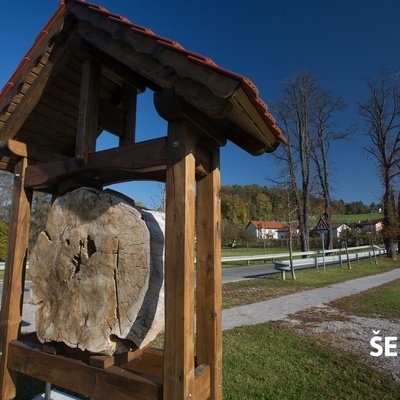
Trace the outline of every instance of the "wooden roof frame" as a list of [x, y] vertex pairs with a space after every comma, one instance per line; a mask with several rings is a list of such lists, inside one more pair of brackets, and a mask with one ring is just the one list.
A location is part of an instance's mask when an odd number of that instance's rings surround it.
[[[249, 153], [256, 155], [272, 151], [285, 139], [263, 101], [259, 98], [256, 86], [247, 78], [217, 66], [212, 60], [187, 50], [174, 41], [158, 36], [148, 29], [131, 23], [125, 18], [111, 13], [101, 7], [79, 0], [62, 0], [56, 12], [37, 37], [32, 47], [0, 93], [0, 139], [3, 150], [0, 155], [0, 169], [12, 171], [13, 163], [7, 151], [8, 139], [25, 143], [33, 155], [32, 161], [37, 162], [74, 157], [74, 138], [77, 128], [77, 109], [78, 93], [71, 88], [62, 97], [59, 91], [68, 87], [68, 83], [76, 85], [82, 73], [82, 62], [88, 55], [102, 65], [98, 131], [105, 129], [120, 136], [123, 125], [119, 93], [124, 84], [131, 86], [141, 93], [149, 87], [159, 99], [163, 91], [173, 91], [182, 113], [188, 116], [205, 133], [220, 142], [231, 140]], [[158, 100], [157, 109], [164, 118], [170, 118]], [[102, 95], [107, 85], [113, 86], [108, 96]], [[68, 68], [72, 73], [66, 74]]]
[[[220, 147], [230, 140], [252, 155], [274, 151], [285, 139], [251, 80], [218, 66], [212, 60], [187, 50], [177, 43], [162, 37], [98, 6], [81, 0], [61, 0], [59, 7], [36, 39], [34, 44], [0, 94], [0, 169], [15, 173], [0, 324], [0, 374], [1, 400], [15, 397], [17, 371], [101, 399], [152, 399], [181, 400], [189, 398], [222, 400], [222, 323], [221, 272]], [[58, 196], [76, 187], [89, 186], [99, 188], [112, 183], [144, 179], [166, 182], [165, 276], [165, 350], [144, 349], [106, 360], [77, 353], [70, 359], [51, 346], [41, 346], [34, 338], [21, 335], [23, 296], [33, 191], [41, 190]], [[137, 142], [135, 120], [138, 95], [148, 89], [154, 91], [154, 103], [158, 114], [168, 121], [168, 132], [156, 139]], [[119, 137], [119, 147], [96, 152], [96, 140], [103, 129]], [[196, 310], [195, 314], [194, 265], [196, 247]]]

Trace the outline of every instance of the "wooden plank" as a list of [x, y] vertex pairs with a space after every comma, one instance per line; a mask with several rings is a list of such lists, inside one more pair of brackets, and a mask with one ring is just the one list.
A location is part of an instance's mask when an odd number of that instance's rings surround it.
[[120, 365], [123, 368], [128, 370], [146, 375], [162, 378], [164, 374], [164, 369], [163, 362], [164, 360], [163, 355], [163, 351], [158, 349], [151, 348], [144, 350], [140, 357]]
[[210, 366], [202, 364], [197, 366], [195, 370], [194, 392], [193, 399], [200, 400], [205, 400], [210, 399]]
[[28, 167], [25, 185], [31, 188], [45, 188], [57, 183], [66, 178], [94, 171], [111, 170], [115, 170], [115, 182], [118, 182], [118, 176], [117, 171], [135, 170], [139, 172], [149, 170], [164, 170], [166, 167], [166, 138], [159, 138], [130, 145], [89, 154], [87, 165], [82, 166], [78, 164], [75, 158], [48, 163], [40, 164]]
[[221, 220], [220, 187], [219, 148], [216, 146], [209, 148], [210, 162], [210, 173], [198, 182], [197, 189], [197, 250], [196, 254], [197, 260], [196, 312], [197, 322], [197, 361], [201, 364], [206, 364], [210, 366], [211, 395], [210, 399], [217, 400], [222, 400], [222, 307], [221, 256], [221, 234], [220, 230]]
[[[108, 368], [113, 365], [119, 366], [125, 369], [123, 365], [128, 365], [138, 358], [142, 358], [143, 353], [148, 349], [149, 345], [142, 348], [137, 348], [131, 351], [118, 354], [114, 354], [113, 356], [99, 355], [94, 355], [89, 357], [89, 364], [95, 366], [102, 368]], [[133, 369], [127, 369], [131, 371], [136, 371]]]
[[[85, 364], [84, 362], [63, 356], [48, 354], [41, 352], [37, 345], [33, 345], [19, 341], [13, 341], [9, 347], [9, 356], [8, 367], [14, 371], [18, 371], [22, 373], [53, 384], [99, 400], [107, 400], [111, 399], [120, 400], [152, 400], [161, 399], [161, 389], [160, 385], [153, 381], [139, 376], [116, 366], [112, 366], [106, 370]], [[3, 399], [9, 399], [9, 397], [3, 397]]]
[[1, 153], [5, 152], [19, 157], [25, 157], [32, 160], [39, 161], [52, 161], [56, 159], [62, 159], [67, 157], [60, 154], [54, 152], [50, 153], [43, 151], [43, 148], [40, 148], [37, 146], [10, 139], [6, 140], [0, 142], [0, 151]]
[[4, 272], [0, 327], [0, 347], [2, 354], [0, 362], [0, 377], [1, 399], [12, 399], [15, 395], [16, 373], [8, 370], [7, 365], [9, 358], [9, 342], [16, 339], [20, 333], [22, 316], [25, 274], [27, 252], [29, 237], [30, 217], [30, 213], [32, 198], [32, 191], [24, 189], [25, 172], [27, 164], [27, 159], [23, 158], [16, 164], [8, 238], [8, 242], [6, 262], [6, 268]]
[[195, 195], [195, 160], [194, 156], [196, 129], [188, 120], [178, 120], [169, 123], [167, 149], [166, 208], [165, 257], [165, 335], [164, 358], [164, 398], [178, 400], [188, 399], [193, 396], [194, 374], [194, 241], [195, 233], [194, 229]]
[[115, 365], [121, 366], [130, 362], [142, 356], [145, 351], [149, 349], [150, 345], [150, 344], [147, 345], [141, 348], [136, 348], [133, 350], [127, 352], [116, 354], [113, 356], [115, 360]]
[[83, 63], [81, 88], [79, 109], [75, 155], [78, 160], [83, 161], [84, 164], [87, 164], [89, 154], [94, 152], [96, 148], [96, 144], [98, 125], [99, 95], [100, 85], [101, 67], [97, 62], [90, 58], [87, 58]]
[[105, 369], [109, 368], [114, 365], [114, 358], [113, 356], [99, 355], [94, 355], [89, 358], [89, 364], [93, 366]]

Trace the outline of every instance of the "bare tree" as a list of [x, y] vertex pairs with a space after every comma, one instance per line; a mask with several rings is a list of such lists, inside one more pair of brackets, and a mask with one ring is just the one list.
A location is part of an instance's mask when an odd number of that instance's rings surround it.
[[335, 118], [337, 113], [345, 110], [346, 106], [341, 97], [336, 96], [328, 91], [318, 87], [316, 91], [318, 96], [314, 99], [313, 110], [313, 117], [311, 122], [311, 126], [310, 155], [312, 158], [316, 169], [316, 173], [319, 191], [323, 201], [323, 217], [330, 228], [327, 235], [326, 239], [325, 248], [333, 248], [333, 240], [331, 218], [331, 187], [330, 164], [329, 159], [331, 143], [340, 140], [347, 139], [351, 132], [351, 127], [347, 128], [342, 132], [338, 131]]
[[302, 71], [291, 79], [287, 79], [283, 82], [281, 99], [275, 106], [275, 111], [282, 123], [288, 141], [278, 156], [285, 164], [285, 172], [289, 179], [291, 195], [295, 198], [299, 225], [300, 229], [300, 241], [302, 251], [309, 251], [309, 215], [311, 187], [312, 183], [311, 174], [311, 165], [310, 144], [311, 138], [310, 131], [311, 127], [312, 109], [318, 87], [315, 79], [309, 71]]
[[287, 226], [288, 232], [288, 242], [289, 260], [291, 272], [292, 279], [296, 280], [293, 258], [293, 242], [296, 222], [297, 210], [297, 202], [293, 197], [293, 192], [289, 189], [291, 185], [290, 180], [278, 184], [282, 188], [280, 194], [280, 199], [276, 208], [275, 209], [276, 214], [283, 223]]
[[383, 231], [384, 241], [388, 256], [396, 261], [396, 246], [398, 241], [399, 231], [399, 215], [396, 210], [395, 197], [395, 182], [400, 176], [399, 160], [400, 158], [400, 87], [398, 79], [399, 73], [393, 73], [389, 71], [385, 71], [380, 73], [376, 78], [365, 77], [365, 81], [369, 90], [369, 96], [365, 101], [359, 102], [359, 113], [367, 125], [367, 135], [370, 140], [370, 144], [364, 148], [376, 161], [383, 188], [384, 229]]

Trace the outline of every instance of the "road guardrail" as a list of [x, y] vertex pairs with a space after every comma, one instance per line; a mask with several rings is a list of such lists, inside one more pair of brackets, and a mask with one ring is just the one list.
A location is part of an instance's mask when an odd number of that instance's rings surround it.
[[[240, 256], [227, 256], [221, 258], [222, 263], [235, 262], [244, 261], [249, 265], [251, 261], [264, 260], [264, 262], [271, 261], [273, 262], [279, 260], [286, 259], [290, 257], [290, 253], [277, 253], [273, 254], [256, 255]], [[293, 252], [292, 254], [293, 258], [307, 256], [312, 257], [316, 257], [333, 254], [346, 254], [346, 248], [339, 249], [335, 249], [329, 249], [322, 251], [322, 250], [303, 252]], [[351, 253], [356, 252], [360, 250], [380, 250], [378, 249], [385, 250], [375, 245], [373, 246], [365, 246], [349, 247], [347, 252]]]
[[[272, 261], [283, 260], [286, 258], [290, 257], [290, 253], [277, 253], [273, 254], [254, 255], [240, 256], [230, 256], [222, 257], [221, 260], [222, 263], [236, 262], [246, 262], [248, 266], [251, 261], [255, 261], [262, 260], [266, 263], [268, 261]], [[324, 255], [335, 254], [343, 254], [347, 251], [344, 248], [340, 249], [328, 249], [323, 252], [320, 250], [316, 251], [300, 252], [296, 252], [292, 253], [293, 258], [307, 256], [315, 257], [319, 257]], [[385, 250], [377, 246], [360, 246], [348, 248], [349, 254], [361, 250], [366, 250], [368, 249], [372, 251], [373, 249], [378, 250]], [[5, 268], [5, 263], [0, 261], [0, 271], [3, 271]]]

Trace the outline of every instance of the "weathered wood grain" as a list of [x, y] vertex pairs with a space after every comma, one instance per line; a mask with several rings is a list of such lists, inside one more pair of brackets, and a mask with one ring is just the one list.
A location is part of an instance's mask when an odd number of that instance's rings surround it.
[[56, 199], [52, 206], [45, 229], [39, 236], [30, 258], [31, 289], [33, 301], [40, 306], [36, 315], [37, 336], [42, 342], [61, 341], [70, 346], [97, 353], [112, 354], [127, 350], [134, 344], [138, 347], [144, 346], [156, 336], [164, 324], [163, 293], [164, 219], [162, 214], [136, 207], [123, 196], [116, 193], [86, 188], [81, 188]]

